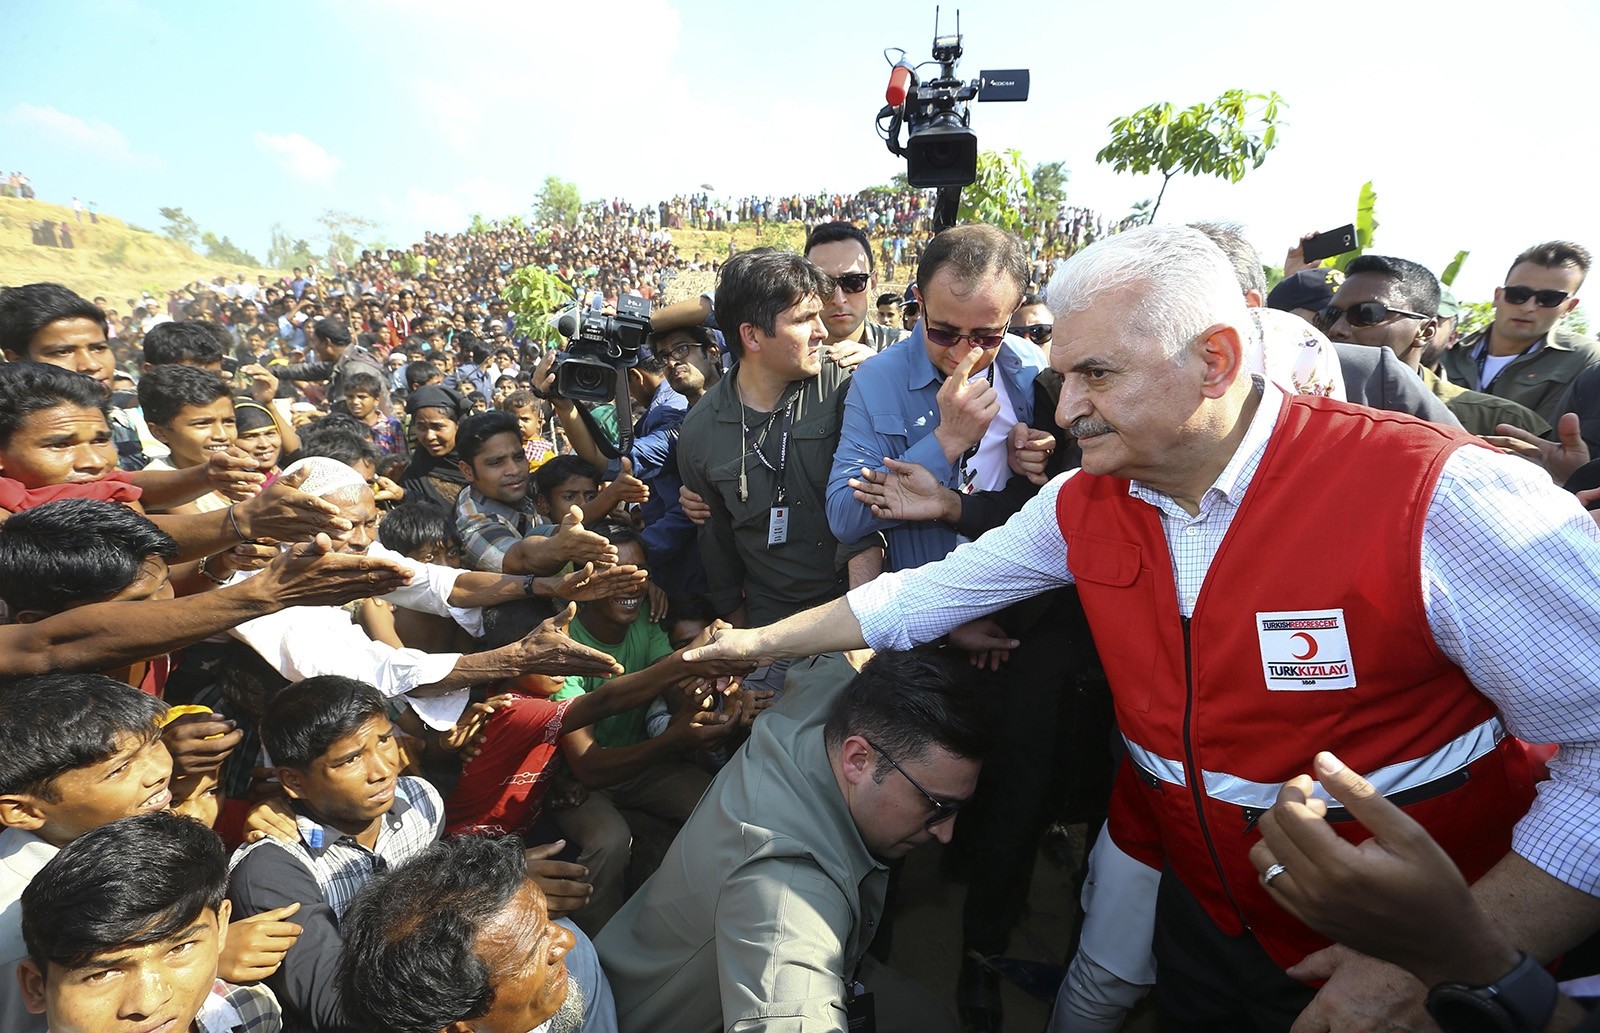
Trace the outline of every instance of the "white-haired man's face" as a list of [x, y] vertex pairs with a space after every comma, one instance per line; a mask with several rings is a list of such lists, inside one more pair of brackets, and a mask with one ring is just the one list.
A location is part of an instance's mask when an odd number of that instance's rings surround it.
[[322, 497], [339, 508], [340, 515], [352, 523], [352, 530], [336, 541], [337, 551], [352, 554], [364, 554], [377, 539], [379, 514], [372, 489], [364, 485], [352, 485], [337, 490]]
[[1221, 433], [1207, 411], [1208, 401], [1219, 398], [1235, 379], [1217, 368], [1214, 336], [1230, 336], [1237, 346], [1237, 331], [1219, 326], [1186, 347], [1177, 359], [1166, 358], [1161, 341], [1142, 338], [1130, 331], [1140, 296], [1136, 287], [1099, 293], [1087, 308], [1057, 317], [1050, 351], [1050, 365], [1065, 378], [1055, 419], [1079, 440], [1085, 472], [1140, 480], [1159, 488], [1183, 482], [1193, 466], [1194, 453], [1219, 446]]

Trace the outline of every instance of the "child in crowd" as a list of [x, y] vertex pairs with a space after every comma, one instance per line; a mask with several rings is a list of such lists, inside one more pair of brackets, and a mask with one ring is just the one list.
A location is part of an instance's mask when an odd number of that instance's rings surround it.
[[256, 460], [260, 472], [267, 478], [263, 486], [270, 486], [278, 475], [283, 451], [282, 437], [276, 420], [271, 412], [261, 404], [252, 401], [236, 400], [234, 404], [236, 427], [236, 444]]
[[[213, 453], [227, 450], [236, 440], [236, 419], [230, 386], [214, 372], [200, 367], [163, 363], [146, 371], [139, 385], [140, 404], [151, 433], [171, 450], [169, 458], [152, 460], [147, 469], [185, 469], [206, 463]], [[176, 513], [204, 513], [226, 508], [234, 501], [217, 491], [211, 491], [192, 502], [169, 510]]]
[[566, 514], [573, 505], [581, 508], [585, 526], [591, 526], [611, 516], [628, 522], [628, 517], [616, 512], [620, 506], [640, 502], [649, 496], [643, 482], [626, 472], [601, 488], [601, 470], [575, 455], [568, 454], [553, 457], [540, 466], [533, 476], [536, 511], [540, 518], [540, 526], [559, 523], [560, 514]]
[[535, 471], [556, 453], [554, 444], [542, 436], [541, 431], [543, 422], [538, 399], [530, 391], [518, 390], [510, 393], [499, 404], [500, 410], [510, 414], [516, 419], [530, 473]]
[[[613, 655], [627, 673], [615, 682], [580, 676], [569, 677], [554, 700], [570, 700], [639, 674], [651, 677], [658, 691], [589, 728], [570, 731], [561, 740], [563, 754], [575, 777], [591, 791], [582, 805], [555, 815], [563, 833], [581, 847], [579, 863], [588, 867], [595, 892], [589, 909], [573, 918], [584, 929], [601, 927], [624, 901], [624, 879], [634, 832], [619, 809], [637, 810], [671, 826], [681, 826], [710, 782], [705, 771], [684, 760], [696, 751], [714, 748], [727, 738], [738, 717], [737, 697], [724, 714], [697, 707], [684, 707], [659, 736], [650, 737], [646, 725], [649, 698], [661, 693], [692, 694], [696, 699], [718, 694], [698, 679], [687, 680], [673, 659], [682, 655], [674, 651], [661, 627], [650, 620], [645, 592], [585, 603], [567, 632], [574, 640]], [[647, 552], [633, 527], [610, 521], [594, 528], [617, 548], [618, 562], [648, 569]]]
[[11, 1033], [44, 1033], [46, 1022], [26, 1005], [14, 973], [25, 955], [18, 901], [28, 884], [61, 849], [93, 829], [129, 816], [169, 807], [172, 760], [161, 740], [157, 722], [167, 711], [161, 700], [100, 674], [51, 674], [14, 681], [0, 689], [0, 884], [0, 970], [14, 975], [0, 982], [0, 1027]]
[[377, 376], [367, 372], [354, 372], [345, 378], [345, 405], [350, 415], [371, 429], [374, 444], [381, 455], [405, 451], [404, 434], [400, 423], [392, 416], [382, 411], [380, 404], [383, 388]]
[[[402, 504], [389, 511], [378, 527], [379, 542], [385, 548], [419, 562], [459, 568], [461, 564], [461, 545], [452, 516], [439, 506], [420, 502]], [[472, 651], [479, 647], [460, 625], [450, 618], [391, 605], [381, 599], [364, 600], [357, 617], [370, 637], [398, 648], [409, 647], [435, 653]]]

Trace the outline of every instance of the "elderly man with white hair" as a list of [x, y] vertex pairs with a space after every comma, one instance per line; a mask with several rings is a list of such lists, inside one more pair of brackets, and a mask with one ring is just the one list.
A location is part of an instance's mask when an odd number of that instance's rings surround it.
[[[343, 675], [375, 685], [385, 697], [400, 697], [425, 724], [436, 729], [451, 729], [467, 705], [469, 686], [532, 672], [554, 675], [608, 675], [622, 672], [611, 656], [571, 640], [563, 631], [572, 609], [513, 644], [473, 654], [432, 653], [375, 642], [342, 608], [301, 606], [242, 623], [230, 631], [291, 681], [323, 675]], [[378, 514], [372, 490], [358, 472], [332, 459], [311, 456], [292, 465], [284, 475], [309, 467], [309, 475], [300, 489], [334, 503], [354, 528], [339, 544], [339, 551], [381, 556], [413, 572], [412, 584], [381, 597], [394, 605], [453, 618], [471, 634], [481, 634], [481, 607], [536, 595], [573, 599], [590, 597], [594, 584], [602, 584], [601, 593], [638, 588], [626, 567], [596, 574], [592, 565], [564, 578], [502, 575], [420, 563], [383, 548], [376, 540]]]
[[[1294, 878], [1294, 857], [1278, 858], [1259, 876], [1249, 856], [1259, 818], [1286, 779], [1309, 770], [1316, 752], [1331, 749], [1424, 824], [1474, 883], [1475, 896], [1520, 948], [1543, 961], [1568, 948], [1600, 919], [1600, 654], [1600, 533], [1578, 504], [1534, 468], [1455, 430], [1324, 398], [1289, 395], [1244, 364], [1256, 330], [1223, 253], [1197, 230], [1147, 226], [1097, 242], [1066, 263], [1049, 290], [1055, 321], [1050, 363], [1065, 379], [1056, 420], [1079, 440], [1083, 468], [1053, 480], [1008, 523], [935, 563], [883, 576], [840, 599], [765, 628], [726, 631], [691, 657], [775, 658], [862, 647], [906, 649], [1021, 598], [1076, 583], [1110, 681], [1116, 716], [1166, 863], [1157, 904], [1157, 996], [1166, 1030], [1357, 1030], [1420, 1020], [1423, 989], [1407, 973], [1327, 942], [1277, 906], [1270, 883]], [[1507, 733], [1562, 746], [1536, 801], [1522, 749]]]

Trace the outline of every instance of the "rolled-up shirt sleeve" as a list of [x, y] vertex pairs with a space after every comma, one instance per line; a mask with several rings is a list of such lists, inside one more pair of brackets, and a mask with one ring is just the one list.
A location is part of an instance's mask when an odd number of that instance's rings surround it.
[[1426, 518], [1421, 551], [1422, 591], [1428, 620], [1437, 645], [1499, 709], [1511, 733], [1528, 742], [1560, 744], [1531, 810], [1514, 829], [1513, 851], [1548, 874], [1584, 892], [1600, 896], [1600, 529], [1570, 494], [1554, 487], [1545, 473], [1529, 462], [1476, 447], [1463, 447], [1449, 458], [1437, 483]]
[[412, 573], [412, 582], [381, 597], [393, 605], [452, 619], [475, 638], [483, 636], [481, 608], [463, 608], [451, 606], [448, 601], [459, 578], [469, 571], [465, 569], [419, 562], [374, 543], [368, 550], [368, 555], [387, 560], [405, 568]]
[[1073, 583], [1066, 566], [1066, 543], [1056, 518], [1056, 501], [1063, 484], [1075, 471], [1054, 478], [1010, 520], [972, 542], [961, 545], [946, 558], [914, 569], [885, 574], [850, 592], [846, 597], [869, 645], [875, 649], [906, 649], [937, 639], [959, 625], [997, 611], [1009, 604]]

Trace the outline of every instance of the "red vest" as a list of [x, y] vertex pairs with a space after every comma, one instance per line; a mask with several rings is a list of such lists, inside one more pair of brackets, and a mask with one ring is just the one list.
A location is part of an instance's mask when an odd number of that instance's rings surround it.
[[[1511, 828], [1532, 802], [1532, 786], [1520, 746], [1503, 731], [1494, 707], [1436, 647], [1426, 619], [1419, 576], [1421, 540], [1428, 502], [1446, 458], [1473, 438], [1398, 414], [1297, 395], [1284, 403], [1262, 461], [1208, 570], [1189, 621], [1180, 614], [1170, 555], [1156, 508], [1128, 495], [1129, 481], [1080, 473], [1062, 486], [1057, 511], [1073, 575], [1111, 686], [1118, 722], [1158, 826], [1166, 862], [1225, 934], [1250, 930], [1274, 959], [1286, 966], [1329, 943], [1276, 905], [1261, 887], [1247, 852], [1259, 836], [1254, 824], [1285, 780], [1310, 771], [1315, 752], [1329, 749], [1370, 779], [1437, 838], [1472, 882], [1509, 851]], [[1358, 843], [1370, 836], [1340, 810], [1330, 813], [1337, 831]]]

